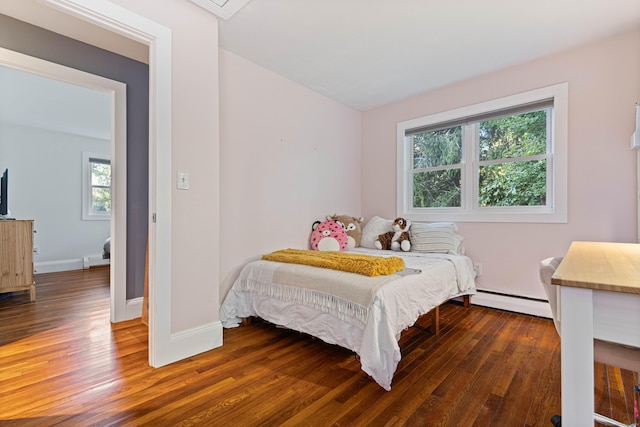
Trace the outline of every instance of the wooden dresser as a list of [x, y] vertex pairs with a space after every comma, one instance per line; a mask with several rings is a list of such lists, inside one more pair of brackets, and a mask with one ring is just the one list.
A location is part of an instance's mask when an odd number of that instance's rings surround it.
[[34, 277], [33, 254], [33, 220], [0, 220], [0, 293], [30, 290], [30, 300], [34, 302], [36, 295]]

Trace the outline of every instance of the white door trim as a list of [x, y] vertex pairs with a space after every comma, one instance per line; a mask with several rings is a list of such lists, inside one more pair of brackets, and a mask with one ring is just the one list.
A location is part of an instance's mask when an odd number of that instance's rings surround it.
[[[171, 237], [172, 228], [171, 207], [171, 92], [171, 32], [168, 28], [117, 5], [104, 0], [39, 0], [44, 4], [97, 26], [145, 44], [149, 47], [149, 83], [150, 87], [149, 112], [150, 116], [149, 131], [149, 309], [149, 362], [152, 367], [161, 366], [173, 360], [166, 356], [172, 352], [171, 321]], [[151, 218], [158, 218], [155, 223]]]
[[109, 94], [111, 101], [111, 142], [110, 140], [112, 171], [112, 192], [111, 241], [110, 300], [111, 304], [110, 316], [112, 323], [130, 319], [132, 314], [131, 310], [127, 310], [126, 291], [126, 252], [127, 168], [126, 84], [82, 71], [6, 49], [0, 47], [0, 65], [95, 90]]

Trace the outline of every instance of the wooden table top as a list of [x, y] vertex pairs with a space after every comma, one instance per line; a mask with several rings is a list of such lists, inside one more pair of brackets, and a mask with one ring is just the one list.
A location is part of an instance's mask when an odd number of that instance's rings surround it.
[[573, 242], [551, 280], [556, 285], [629, 293], [640, 294], [640, 244], [630, 243], [596, 242]]

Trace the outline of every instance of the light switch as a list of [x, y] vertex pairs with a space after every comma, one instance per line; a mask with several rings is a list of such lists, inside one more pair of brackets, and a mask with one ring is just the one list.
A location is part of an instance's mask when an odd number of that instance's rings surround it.
[[189, 188], [189, 173], [187, 172], [182, 171], [178, 171], [177, 176], [177, 188], [180, 189], [188, 190]]

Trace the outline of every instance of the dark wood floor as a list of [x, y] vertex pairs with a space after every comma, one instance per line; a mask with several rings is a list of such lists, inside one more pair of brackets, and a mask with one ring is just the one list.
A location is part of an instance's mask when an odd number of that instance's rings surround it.
[[[38, 275], [37, 302], [29, 302], [28, 293], [17, 293], [8, 298], [0, 296], [0, 426], [95, 426], [129, 425], [172, 426], [176, 425], [239, 426], [551, 426], [550, 417], [560, 411], [560, 372], [559, 339], [550, 320], [477, 307], [446, 304], [441, 309], [442, 336], [438, 340], [426, 330], [430, 316], [404, 333], [400, 343], [403, 355], [390, 392], [386, 392], [364, 374], [352, 352], [260, 321], [224, 332], [224, 347], [155, 370], [147, 365], [147, 328], [138, 320], [109, 324], [109, 268], [73, 272]], [[631, 372], [596, 364], [596, 410], [625, 422], [632, 422], [632, 388], [638, 378]]]

